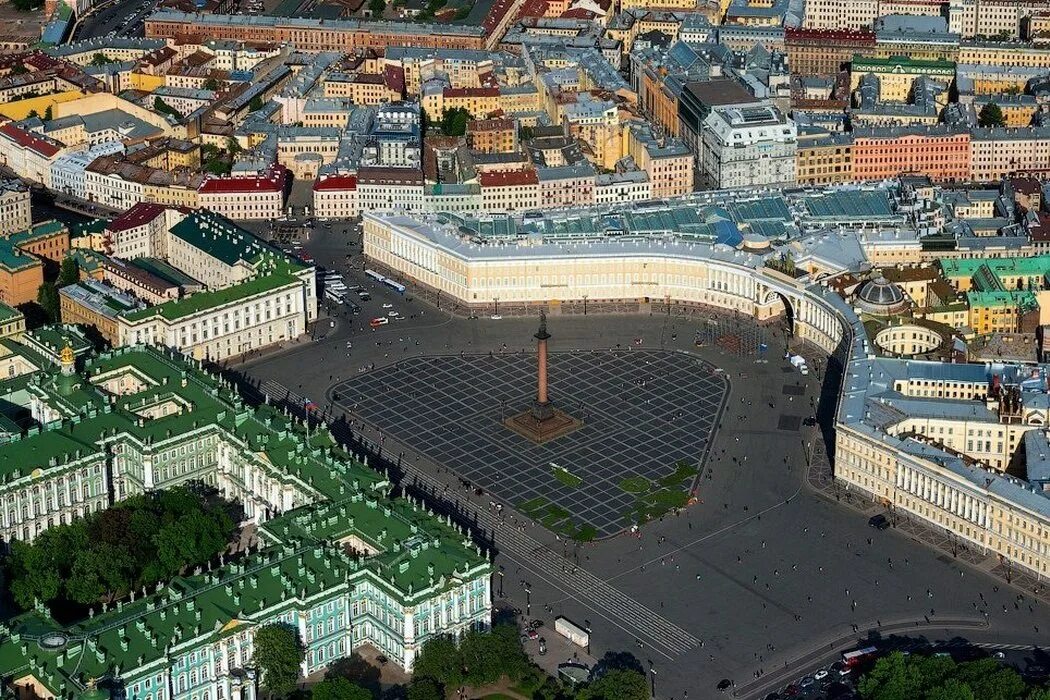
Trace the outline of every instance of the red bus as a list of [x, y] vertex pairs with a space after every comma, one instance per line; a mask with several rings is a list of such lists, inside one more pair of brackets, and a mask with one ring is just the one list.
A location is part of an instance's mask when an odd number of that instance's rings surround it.
[[854, 667], [873, 657], [878, 653], [876, 647], [867, 647], [842, 653], [842, 662], [848, 667]]

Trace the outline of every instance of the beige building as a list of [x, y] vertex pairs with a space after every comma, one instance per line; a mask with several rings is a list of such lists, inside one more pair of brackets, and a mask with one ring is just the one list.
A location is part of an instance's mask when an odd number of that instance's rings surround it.
[[29, 229], [32, 223], [29, 190], [19, 180], [0, 181], [0, 236], [7, 236], [17, 232]]
[[[465, 244], [459, 227], [430, 219], [364, 214], [364, 252], [374, 267], [390, 270], [422, 295], [439, 292], [477, 310], [499, 307], [502, 313], [524, 312], [540, 305], [552, 310], [590, 303], [594, 309], [610, 302], [642, 309], [652, 303], [711, 306], [734, 310], [762, 320], [783, 312], [789, 304], [796, 336], [808, 340], [827, 353], [835, 352], [847, 365], [836, 414], [835, 478], [886, 508], [945, 529], [958, 540], [1044, 577], [1050, 570], [1050, 499], [1033, 484], [1050, 483], [1046, 426], [1050, 424], [1050, 403], [1044, 393], [1026, 393], [1023, 403], [1008, 385], [1019, 373], [997, 378], [983, 365], [951, 364], [879, 357], [861, 321], [844, 300], [828, 290], [774, 272], [746, 254], [707, 247], [637, 242], [628, 247], [600, 239], [585, 247], [536, 242], [527, 246], [489, 247], [475, 239]], [[1027, 454], [1030, 478], [1047, 480], [1030, 483], [1002, 473], [1020, 451]], [[897, 392], [899, 405], [888, 405], [887, 392]]]

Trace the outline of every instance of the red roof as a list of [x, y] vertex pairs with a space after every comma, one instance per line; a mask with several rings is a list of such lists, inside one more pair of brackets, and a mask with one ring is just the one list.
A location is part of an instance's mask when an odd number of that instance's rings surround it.
[[495, 0], [482, 23], [487, 33], [492, 33], [497, 29], [508, 12], [515, 5], [515, 0]]
[[15, 126], [13, 123], [9, 122], [0, 126], [0, 133], [24, 148], [27, 148], [49, 158], [59, 153], [61, 149], [52, 141], [41, 138], [30, 132]]
[[867, 30], [818, 29], [812, 28], [788, 27], [785, 31], [785, 40], [842, 41], [848, 41], [862, 43], [868, 45], [874, 45], [876, 40], [874, 32]]
[[590, 20], [598, 16], [593, 11], [582, 8], [573, 8], [566, 11], [560, 15], [561, 18], [572, 19], [579, 19]]
[[207, 194], [267, 192], [284, 192], [288, 171], [283, 166], [277, 165], [262, 175], [249, 176], [215, 177], [208, 178], [203, 181], [198, 189], [198, 193]]
[[478, 174], [479, 182], [482, 187], [501, 187], [534, 185], [538, 184], [538, 177], [535, 169], [527, 169], [527, 170], [488, 172], [483, 171]]
[[445, 88], [443, 91], [443, 97], [453, 97], [488, 96], [497, 97], [499, 94], [499, 88], [479, 87], [477, 88]]
[[45, 70], [57, 66], [60, 62], [52, 57], [41, 52], [31, 52], [24, 60], [25, 64], [38, 70]]
[[357, 178], [352, 175], [333, 175], [316, 180], [313, 186], [313, 191], [325, 191], [356, 190]]
[[517, 16], [518, 19], [526, 17], [545, 17], [549, 4], [548, 0], [525, 0]]
[[162, 214], [166, 210], [165, 206], [159, 204], [140, 201], [109, 223], [106, 228], [111, 231], [118, 232], [128, 230], [148, 223]]
[[386, 65], [384, 68], [384, 79], [386, 84], [390, 89], [399, 94], [404, 94], [405, 86], [405, 76], [403, 67], [393, 65]]

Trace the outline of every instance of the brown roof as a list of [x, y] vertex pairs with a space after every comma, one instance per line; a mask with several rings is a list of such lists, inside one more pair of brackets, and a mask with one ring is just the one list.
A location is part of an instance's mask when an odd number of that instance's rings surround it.
[[690, 82], [685, 85], [685, 89], [703, 104], [711, 107], [724, 105], [759, 102], [759, 101], [737, 81], [733, 79], [717, 79], [715, 80]]

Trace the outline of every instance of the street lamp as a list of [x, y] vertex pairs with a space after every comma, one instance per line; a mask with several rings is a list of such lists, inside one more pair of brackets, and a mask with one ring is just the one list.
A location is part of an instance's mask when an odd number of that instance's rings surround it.
[[587, 307], [588, 295], [584, 295], [582, 296], [583, 302], [583, 312], [586, 317], [587, 314]]
[[499, 589], [498, 596], [503, 599], [504, 593], [503, 585], [505, 572], [504, 566], [500, 565], [497, 573], [499, 577]]
[[494, 297], [494, 315], [498, 315], [499, 311], [498, 307], [499, 299], [497, 296], [495, 299]]
[[527, 581], [522, 583], [526, 594], [526, 616], [531, 618], [531, 584]]
[[655, 700], [656, 694], [656, 678], [657, 672], [653, 665], [651, 658], [648, 661], [651, 680], [651, 695]]

